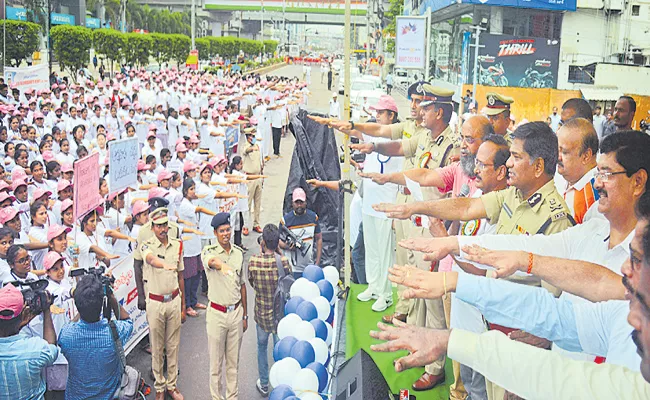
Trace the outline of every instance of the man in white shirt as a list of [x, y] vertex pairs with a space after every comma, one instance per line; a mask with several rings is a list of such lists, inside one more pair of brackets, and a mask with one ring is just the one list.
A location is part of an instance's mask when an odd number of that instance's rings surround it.
[[600, 106], [596, 106], [594, 109], [593, 118], [593, 125], [598, 137], [599, 141], [603, 139], [603, 136], [604, 124], [606, 120], [605, 116], [601, 114], [602, 110]]
[[332, 92], [332, 98], [329, 102], [329, 117], [339, 119], [340, 117], [340, 105], [338, 101], [338, 96], [336, 92]]

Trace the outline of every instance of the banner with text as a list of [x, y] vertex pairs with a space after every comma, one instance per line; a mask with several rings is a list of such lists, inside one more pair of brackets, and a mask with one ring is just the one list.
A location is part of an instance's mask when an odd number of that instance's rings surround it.
[[426, 49], [427, 17], [406, 17], [398, 16], [396, 20], [395, 66], [399, 68], [424, 69], [426, 65]]
[[138, 140], [136, 137], [109, 142], [109, 163], [110, 173], [108, 174], [109, 182], [108, 182], [110, 193], [118, 192], [136, 183], [137, 183], [137, 162], [139, 158], [139, 145]]
[[102, 204], [103, 200], [99, 194], [99, 153], [94, 153], [84, 158], [79, 160], [74, 163], [74, 175], [73, 179], [74, 199], [74, 217], [75, 221]]
[[112, 268], [112, 273], [115, 278], [115, 282], [113, 286], [114, 294], [117, 301], [128, 313], [134, 324], [133, 332], [131, 336], [124, 347], [127, 354], [138, 344], [141, 339], [147, 335], [149, 330], [146, 318], [146, 311], [139, 310], [137, 306], [138, 294], [134, 274], [134, 269], [133, 265], [134, 261], [133, 256], [129, 255]]
[[17, 68], [9, 67], [5, 67], [4, 74], [5, 83], [11, 87], [13, 84], [22, 93], [28, 89], [40, 90], [45, 89], [49, 89], [48, 68], [47, 63], [30, 67], [23, 67]]
[[[557, 76], [560, 47], [560, 41], [551, 39], [505, 35], [487, 34], [481, 34], [478, 62], [478, 84], [489, 86], [512, 87], [557, 88]], [[474, 65], [473, 51], [471, 51], [470, 65]], [[473, 69], [469, 76], [469, 82], [473, 84]]]

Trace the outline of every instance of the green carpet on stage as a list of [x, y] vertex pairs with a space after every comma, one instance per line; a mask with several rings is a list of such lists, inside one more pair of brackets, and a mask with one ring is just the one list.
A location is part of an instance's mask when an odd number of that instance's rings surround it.
[[[450, 360], [447, 360], [446, 369], [446, 380], [445, 385], [440, 385], [431, 390], [422, 392], [416, 392], [411, 389], [412, 383], [424, 373], [424, 368], [416, 368], [399, 373], [395, 371], [393, 364], [394, 360], [407, 354], [406, 350], [394, 353], [382, 353], [370, 351], [370, 345], [381, 342], [369, 336], [369, 331], [378, 329], [377, 324], [383, 315], [394, 312], [394, 305], [389, 308], [384, 312], [380, 313], [374, 312], [371, 308], [373, 301], [361, 302], [356, 299], [357, 295], [366, 289], [367, 285], [351, 284], [348, 301], [346, 303], [346, 359], [352, 358], [361, 347], [368, 352], [377, 365], [384, 376], [393, 393], [399, 393], [399, 389], [410, 389], [411, 395], [415, 395], [417, 400], [449, 400], [449, 386], [453, 381], [453, 374]], [[393, 293], [394, 304], [397, 302], [396, 288]]]

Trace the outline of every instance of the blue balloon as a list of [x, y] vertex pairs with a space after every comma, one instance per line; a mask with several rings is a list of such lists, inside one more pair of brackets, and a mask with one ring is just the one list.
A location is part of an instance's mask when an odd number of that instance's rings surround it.
[[325, 341], [326, 341], [328, 332], [327, 327], [323, 321], [317, 318], [311, 320], [310, 323], [314, 326], [315, 332], [316, 337], [317, 337]]
[[312, 345], [306, 341], [299, 341], [292, 347], [291, 351], [290, 356], [295, 359], [299, 363], [302, 368], [305, 368], [309, 364], [315, 361], [315, 352]]
[[309, 321], [318, 317], [318, 313], [316, 308], [313, 303], [308, 301], [304, 301], [297, 306], [296, 314], [302, 318], [302, 320]]
[[296, 338], [288, 336], [278, 341], [274, 347], [273, 352], [273, 357], [276, 362], [280, 360], [290, 356], [291, 351], [292, 347], [299, 341]]
[[288, 300], [284, 307], [285, 316], [290, 314], [292, 313], [296, 313], [296, 308], [297, 310], [298, 305], [305, 301], [302, 297], [298, 296], [295, 296]]
[[331, 325], [333, 326], [334, 314], [334, 310], [332, 309], [329, 316], [326, 321], [327, 322]]
[[285, 400], [301, 400], [297, 397], [292, 395], [293, 396], [290, 396], [284, 399]]
[[291, 389], [290, 385], [282, 384], [275, 387], [269, 396], [269, 400], [285, 400], [295, 396], [295, 392]]
[[303, 272], [303, 277], [309, 280], [310, 281], [315, 283], [323, 279], [324, 279], [324, 275], [323, 270], [319, 267], [315, 265], [311, 264], [306, 266]]
[[306, 368], [314, 371], [318, 377], [319, 385], [318, 391], [323, 392], [327, 386], [328, 380], [328, 374], [326, 368], [321, 364], [317, 362], [313, 362], [308, 364]]
[[334, 289], [332, 285], [328, 280], [322, 279], [317, 282], [317, 285], [319, 288], [321, 296], [325, 297], [330, 303], [334, 295]]

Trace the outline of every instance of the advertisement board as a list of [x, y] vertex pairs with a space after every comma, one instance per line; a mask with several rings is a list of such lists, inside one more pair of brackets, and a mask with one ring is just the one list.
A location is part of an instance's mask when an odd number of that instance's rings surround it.
[[577, 0], [459, 0], [420, 0], [418, 10], [421, 16], [429, 9], [433, 12], [457, 4], [472, 4], [492, 6], [513, 7], [517, 8], [538, 9], [562, 11], [576, 11]]
[[40, 90], [49, 88], [48, 68], [48, 64], [42, 64], [29, 67], [21, 67], [17, 68], [11, 67], [5, 67], [4, 74], [5, 83], [9, 85], [13, 85], [22, 93], [28, 89]]
[[[513, 87], [556, 88], [560, 46], [559, 40], [506, 35], [480, 34], [480, 45], [484, 46], [479, 49], [478, 72], [478, 84], [488, 86]], [[474, 60], [474, 54], [471, 50], [469, 82], [473, 84]]]
[[407, 17], [397, 16], [396, 21], [395, 65], [396, 68], [413, 69], [424, 69], [426, 64], [426, 53], [427, 17]]

